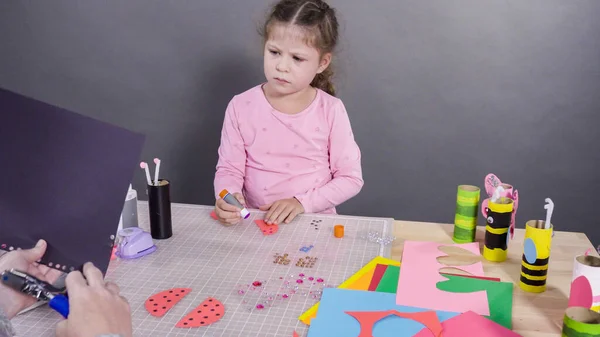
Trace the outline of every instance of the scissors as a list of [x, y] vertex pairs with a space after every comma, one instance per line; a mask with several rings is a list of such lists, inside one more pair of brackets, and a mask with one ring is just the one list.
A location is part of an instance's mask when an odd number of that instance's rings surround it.
[[48, 305], [53, 309], [61, 314], [64, 318], [68, 318], [69, 312], [69, 304], [67, 295], [63, 293], [65, 289], [60, 289], [29, 274], [15, 269], [9, 269], [0, 274], [0, 279], [2, 283], [15, 290], [31, 296], [35, 298], [39, 301], [48, 301]]

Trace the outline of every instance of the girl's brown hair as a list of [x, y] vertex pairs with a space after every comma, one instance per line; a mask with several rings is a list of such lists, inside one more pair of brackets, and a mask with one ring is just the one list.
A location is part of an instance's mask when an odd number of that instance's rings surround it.
[[[335, 10], [324, 1], [320, 0], [281, 0], [272, 9], [262, 29], [261, 35], [267, 40], [274, 24], [292, 24], [303, 28], [312, 38], [309, 42], [318, 49], [321, 55], [332, 52], [336, 47], [338, 40], [338, 25]], [[322, 72], [316, 75], [311, 84], [312, 86], [320, 89], [332, 95], [335, 95], [335, 89], [331, 80], [333, 73], [331, 64]]]

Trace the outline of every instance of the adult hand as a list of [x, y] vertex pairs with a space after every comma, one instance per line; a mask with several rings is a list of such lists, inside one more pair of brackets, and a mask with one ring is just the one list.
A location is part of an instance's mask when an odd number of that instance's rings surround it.
[[[215, 213], [217, 217], [219, 222], [224, 225], [233, 225], [237, 223], [242, 220], [240, 212], [242, 210], [233, 205], [231, 205], [226, 202], [222, 198], [218, 198], [216, 202], [215, 207]], [[245, 208], [245, 199], [241, 193], [233, 193], [233, 195]]]
[[259, 209], [264, 211], [268, 211], [265, 216], [265, 223], [270, 225], [272, 224], [289, 223], [298, 215], [304, 212], [304, 208], [300, 202], [295, 198], [285, 199], [279, 200], [273, 203], [259, 207]]
[[[41, 280], [52, 284], [59, 278], [62, 272], [37, 263], [42, 258], [46, 251], [47, 247], [47, 243], [43, 240], [39, 240], [34, 248], [24, 250], [20, 249], [11, 251], [0, 257], [0, 273], [6, 270], [15, 269], [27, 273]], [[0, 283], [0, 308], [6, 315], [10, 319], [23, 310], [37, 302], [35, 298], [17, 291], [5, 285]]]
[[56, 330], [56, 337], [95, 337], [101, 335], [115, 334], [124, 337], [132, 337], [132, 326], [130, 306], [125, 298], [120, 295], [119, 287], [113, 283], [104, 281], [101, 271], [88, 261], [83, 268], [83, 275], [78, 271], [74, 271], [68, 274], [66, 280], [66, 285], [69, 298], [69, 318], [58, 323]]

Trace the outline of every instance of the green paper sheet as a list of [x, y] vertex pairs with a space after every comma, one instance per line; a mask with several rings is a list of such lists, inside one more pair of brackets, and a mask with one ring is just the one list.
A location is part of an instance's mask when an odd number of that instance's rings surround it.
[[[513, 284], [509, 282], [502, 282], [445, 274], [444, 277], [448, 278], [448, 281], [438, 282], [437, 288], [444, 291], [457, 292], [465, 293], [486, 290], [490, 309], [490, 314], [489, 319], [509, 329], [512, 329]], [[388, 266], [376, 290], [378, 292], [396, 293], [400, 271], [400, 266]]]
[[438, 282], [437, 288], [444, 291], [464, 293], [486, 290], [490, 309], [490, 314], [489, 319], [511, 330], [512, 328], [513, 284], [508, 282], [500, 282], [450, 275], [443, 275], [448, 281]]
[[396, 293], [397, 289], [398, 282], [400, 270], [400, 266], [395, 266], [389, 265], [387, 268], [376, 289], [376, 292]]

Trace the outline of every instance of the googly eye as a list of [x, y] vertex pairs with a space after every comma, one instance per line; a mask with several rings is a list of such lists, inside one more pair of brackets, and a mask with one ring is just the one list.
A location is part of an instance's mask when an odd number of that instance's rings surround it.
[[487, 221], [488, 223], [493, 224], [494, 222], [493, 218], [492, 216], [488, 216]]

